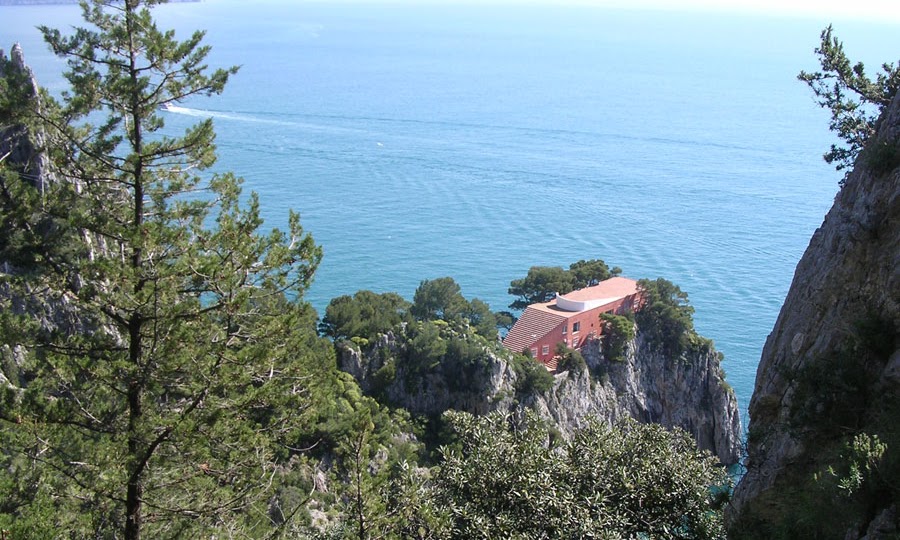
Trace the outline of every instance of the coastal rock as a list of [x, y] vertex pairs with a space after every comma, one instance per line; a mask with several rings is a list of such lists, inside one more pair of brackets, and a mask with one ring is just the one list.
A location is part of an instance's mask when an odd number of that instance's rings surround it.
[[[528, 407], [549, 421], [565, 439], [585, 425], [592, 415], [612, 423], [630, 417], [645, 423], [658, 423], [669, 428], [678, 427], [690, 433], [701, 448], [709, 451], [726, 465], [739, 461], [741, 428], [737, 403], [733, 392], [725, 381], [718, 354], [713, 350], [688, 353], [679, 358], [667, 358], [638, 331], [623, 361], [608, 361], [603, 356], [599, 340], [588, 340], [582, 349], [587, 365], [585, 369], [556, 373], [551, 389], [544, 392], [524, 392], [516, 389], [520, 376], [512, 366], [509, 351], [484, 349], [482, 367], [476, 371], [476, 377], [465, 376], [437, 366], [423, 376], [412, 377], [398, 360], [405, 352], [403, 340], [392, 333], [381, 337], [364, 351], [354, 344], [345, 342], [338, 345], [340, 367], [355, 377], [365, 391], [415, 414], [434, 416], [451, 409], [480, 414], [498, 410], [520, 415]], [[378, 373], [392, 362], [396, 371], [389, 384], [379, 383]], [[456, 380], [462, 375], [465, 385]]]
[[[900, 97], [898, 93], [882, 116], [869, 150], [881, 145], [888, 153], [879, 157], [870, 151], [861, 154], [820, 227], [814, 234], [796, 269], [792, 284], [775, 325], [764, 346], [749, 409], [750, 414], [747, 473], [736, 488], [730, 519], [734, 523], [749, 506], [766, 507], [769, 496], [773, 496], [816, 458], [820, 441], [810, 444], [816, 434], [811, 426], [802, 437], [791, 429], [792, 413], [798, 403], [796, 374], [818, 367], [861, 339], [860, 325], [877, 321], [884, 329], [881, 340], [890, 349], [880, 354], [887, 362], [866, 366], [873, 381], [864, 390], [874, 396], [896, 396], [900, 386], [900, 352], [897, 347], [897, 330], [900, 326], [900, 169], [896, 167], [900, 130]], [[817, 395], [820, 410], [828, 396]]]
[[[47, 138], [42, 129], [33, 125], [26, 126], [22, 121], [26, 118], [0, 118], [0, 156], [4, 156], [4, 161], [42, 191], [52, 178], [50, 173], [49, 158], [43, 150]], [[35, 111], [40, 115], [42, 107], [38, 85], [33, 73], [25, 62], [21, 46], [17, 43], [12, 48], [9, 57], [0, 48], [0, 76], [7, 80], [9, 96], [19, 96], [24, 100], [33, 102]], [[16, 114], [24, 114], [24, 110], [18, 110]], [[14, 121], [8, 125], [9, 120]]]
[[[407, 354], [407, 345], [392, 332], [381, 336], [364, 352], [354, 344], [346, 342], [339, 344], [338, 356], [340, 369], [352, 375], [358, 382], [364, 392], [375, 395], [393, 405], [400, 406], [417, 415], [434, 416], [450, 409], [460, 410], [476, 414], [484, 414], [497, 410], [510, 410], [513, 406], [514, 389], [517, 376], [505, 356], [485, 349], [481, 364], [474, 377], [467, 377], [462, 373], [455, 373], [445, 364], [435, 366], [423, 373], [412, 373], [405, 363], [398, 360]], [[385, 370], [393, 370], [389, 383], [383, 382]], [[461, 378], [467, 379], [461, 385]]]
[[656, 423], [668, 428], [680, 428], [692, 435], [699, 447], [709, 451], [725, 464], [734, 464], [740, 459], [741, 443], [741, 427], [738, 406], [734, 392], [725, 380], [719, 357], [715, 350], [689, 352], [679, 358], [671, 358], [661, 353], [639, 332], [630, 344], [623, 361], [610, 361], [604, 358], [599, 340], [589, 340], [582, 351], [589, 369], [581, 372], [563, 372], [557, 376], [557, 383], [551, 392], [533, 397], [535, 408], [544, 416], [552, 419], [567, 432], [582, 425], [588, 415], [600, 416], [612, 422], [629, 416], [643, 423]]

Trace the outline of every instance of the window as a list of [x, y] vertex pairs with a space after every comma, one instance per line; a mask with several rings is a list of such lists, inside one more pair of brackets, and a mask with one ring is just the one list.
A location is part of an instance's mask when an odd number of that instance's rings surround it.
[[575, 348], [578, 346], [579, 338], [576, 337], [572, 339], [572, 343], [571, 347], [574, 348]]
[[576, 322], [574, 323], [573, 324], [573, 333], [575, 333], [579, 332], [580, 328], [580, 322]]
[[536, 358], [537, 356], [538, 349], [535, 347], [533, 347], [529, 350], [531, 350], [531, 354], [533, 358]]
[[545, 355], [549, 354], [549, 345], [543, 345], [542, 350], [542, 355]]
[[562, 328], [562, 334], [565, 335], [567, 334], [567, 330], [568, 326], [567, 324], [564, 324]]

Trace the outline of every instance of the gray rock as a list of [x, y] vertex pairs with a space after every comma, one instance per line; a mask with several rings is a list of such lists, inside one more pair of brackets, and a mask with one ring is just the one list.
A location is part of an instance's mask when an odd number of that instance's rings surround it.
[[[680, 428], [692, 435], [699, 447], [709, 451], [725, 464], [734, 464], [741, 458], [741, 428], [738, 405], [734, 393], [725, 380], [718, 354], [713, 350], [706, 352], [691, 352], [680, 358], [670, 358], [661, 353], [638, 332], [636, 338], [628, 347], [625, 359], [621, 362], [604, 360], [599, 340], [588, 341], [582, 352], [590, 369], [580, 373], [565, 372], [559, 375], [553, 391], [535, 397], [534, 406], [543, 416], [554, 420], [565, 434], [583, 426], [587, 417], [592, 415], [604, 418], [611, 422], [630, 417], [644, 423], [656, 423], [668, 428]], [[605, 372], [606, 376], [596, 377], [597, 372]]]
[[[668, 428], [680, 428], [691, 434], [701, 448], [708, 450], [724, 464], [733, 464], [739, 461], [741, 428], [737, 403], [733, 392], [725, 381], [716, 351], [692, 353], [680, 358], [668, 358], [656, 351], [639, 330], [636, 337], [629, 345], [625, 361], [612, 363], [603, 358], [599, 340], [587, 341], [582, 350], [589, 368], [579, 373], [563, 372], [556, 375], [552, 388], [542, 394], [516, 395], [517, 374], [511, 366], [510, 353], [504, 350], [484, 352], [486, 368], [474, 384], [460, 390], [447, 382], [455, 375], [437, 370], [419, 378], [407, 378], [400, 361], [394, 381], [383, 391], [382, 398], [415, 414], [437, 415], [451, 408], [481, 415], [496, 410], [521, 414], [526, 407], [535, 410], [539, 416], [552, 422], [563, 437], [568, 438], [578, 429], [585, 426], [589, 417], [594, 416], [613, 423], [628, 416], [644, 423], [658, 423]], [[375, 375], [389, 359], [403, 354], [401, 340], [392, 334], [381, 337], [364, 352], [352, 343], [339, 344], [339, 361], [341, 369], [353, 375], [365, 391], [372, 393]]]
[[[796, 461], [807, 449], [787, 428], [795, 391], [789, 375], [834, 353], [853, 336], [855, 323], [873, 315], [897, 325], [900, 320], [900, 170], [875, 175], [862, 155], [836, 198], [822, 225], [814, 234], [795, 271], [794, 279], [776, 323], [764, 346], [749, 409], [750, 418], [749, 431], [754, 435], [748, 443], [747, 473], [737, 487], [728, 520], [737, 519], [745, 505], [762, 496], [790, 473]], [[879, 123], [876, 140], [897, 143], [900, 139], [900, 97], [898, 93]], [[880, 377], [881, 392], [896, 392], [900, 387], [900, 355], [895, 350]]]

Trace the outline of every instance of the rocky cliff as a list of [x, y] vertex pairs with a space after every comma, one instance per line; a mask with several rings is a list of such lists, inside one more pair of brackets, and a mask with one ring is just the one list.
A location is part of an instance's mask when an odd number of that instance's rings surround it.
[[430, 369], [412, 376], [404, 359], [409, 353], [408, 341], [404, 336], [386, 335], [364, 351], [352, 343], [339, 344], [339, 359], [342, 369], [354, 375], [364, 390], [418, 415], [436, 415], [450, 408], [480, 414], [496, 410], [519, 412], [529, 407], [549, 421], [566, 438], [592, 415], [614, 421], [627, 417], [683, 429], [693, 435], [699, 446], [709, 451], [727, 465], [739, 460], [741, 427], [735, 395], [725, 381], [718, 354], [713, 350], [690, 352], [679, 358], [667, 358], [638, 330], [635, 339], [628, 344], [624, 361], [610, 361], [605, 358], [598, 340], [588, 341], [582, 349], [586, 365], [555, 374], [549, 389], [541, 391], [523, 384], [524, 373], [513, 364], [517, 361], [505, 348], [482, 346], [479, 360], [465, 364], [476, 368], [457, 370], [459, 362], [442, 360], [432, 364]]
[[691, 434], [700, 448], [708, 450], [724, 464], [734, 464], [740, 459], [741, 427], [737, 402], [733, 391], [726, 381], [719, 356], [715, 350], [699, 350], [686, 353], [683, 357], [675, 359], [666, 356], [639, 331], [634, 340], [629, 342], [624, 361], [610, 361], [604, 358], [599, 340], [590, 340], [582, 350], [589, 370], [572, 370], [558, 374], [552, 391], [533, 396], [532, 400], [525, 403], [567, 430], [583, 426], [586, 416], [596, 415], [613, 420], [629, 416], [643, 423], [657, 423], [669, 428], [678, 427]]
[[[46, 142], [46, 136], [41, 130], [25, 124], [27, 112], [26, 108], [17, 108], [14, 110], [0, 110], [0, 162], [11, 167], [43, 191], [44, 183], [53, 179], [49, 169], [49, 159], [46, 153], [41, 151]], [[16, 44], [12, 47], [9, 57], [0, 48], [0, 75], [6, 84], [4, 90], [10, 106], [14, 107], [17, 100], [34, 102], [36, 109], [40, 115], [39, 87], [30, 68], [26, 65], [20, 44]]]
[[[885, 410], [894, 414], [900, 382], [900, 351], [897, 344], [900, 325], [900, 168], [900, 95], [896, 96], [880, 118], [876, 138], [861, 155], [798, 265], [787, 298], [763, 350], [750, 407], [747, 473], [737, 487], [730, 521], [746, 525], [751, 514], [758, 524], [776, 522], [791, 504], [783, 497], [791, 485], [818, 479], [818, 484], [809, 484], [804, 496], [810, 496], [810, 489], [823, 489], [822, 470], [837, 477], [851, 453], [852, 442], [861, 435], [896, 439], [897, 416], [881, 421]], [[886, 489], [855, 517], [851, 516], [846, 538], [897, 537], [896, 489]], [[889, 463], [877, 458], [870, 469], [884, 472]], [[890, 521], [888, 537], [874, 530]], [[877, 486], [877, 477], [861, 479]], [[845, 499], [841, 506], [846, 507], [856, 499]], [[842, 529], [834, 537], [846, 537]]]

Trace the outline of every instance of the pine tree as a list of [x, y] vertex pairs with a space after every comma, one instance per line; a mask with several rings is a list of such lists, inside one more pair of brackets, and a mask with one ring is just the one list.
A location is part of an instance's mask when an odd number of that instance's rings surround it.
[[37, 217], [51, 223], [54, 236], [67, 241], [42, 243], [22, 273], [2, 275], [9, 314], [18, 299], [37, 296], [47, 309], [49, 318], [3, 317], [4, 344], [24, 345], [30, 353], [20, 363], [28, 383], [2, 393], [0, 423], [19, 434], [18, 456], [42, 478], [33, 487], [53, 503], [55, 523], [46, 525], [74, 536], [141, 538], [256, 533], [270, 526], [264, 507], [273, 490], [276, 457], [285, 453], [309, 401], [304, 356], [317, 349], [313, 310], [302, 299], [322, 254], [292, 211], [287, 231], [260, 232], [259, 204], [255, 194], [242, 198], [239, 179], [231, 174], [206, 175], [215, 158], [212, 121], [204, 120], [177, 138], [166, 134], [160, 107], [191, 97], [219, 94], [235, 68], [209, 72], [202, 31], [180, 42], [172, 31], [158, 30], [149, 10], [162, 0], [95, 0], [81, 4], [86, 25], [68, 36], [47, 27], [40, 28], [55, 53], [68, 59], [70, 90], [64, 94], [57, 113], [42, 112], [59, 181], [48, 192], [12, 201], [31, 210], [10, 216], [7, 225], [26, 230]]
[[[802, 71], [797, 77], [811, 88], [820, 106], [829, 110], [831, 114], [829, 128], [844, 141], [845, 146], [833, 144], [823, 157], [826, 162], [835, 164], [837, 170], [846, 170], [845, 180], [852, 169], [857, 156], [866, 148], [876, 129], [876, 123], [882, 112], [890, 103], [900, 87], [900, 66], [885, 62], [874, 80], [869, 78], [861, 61], [853, 65], [844, 51], [842, 42], [834, 35], [832, 25], [821, 32], [820, 46], [814, 50], [818, 56], [822, 71], [812, 72]], [[898, 165], [896, 143], [892, 140], [887, 149], [892, 167]], [[884, 160], [885, 148], [876, 148], [877, 159]]]

